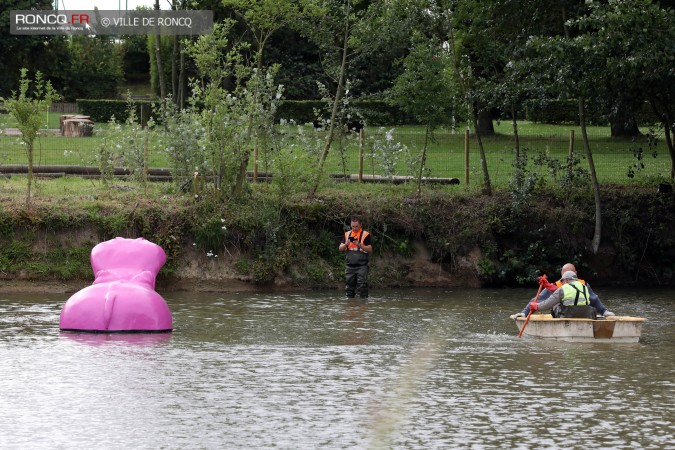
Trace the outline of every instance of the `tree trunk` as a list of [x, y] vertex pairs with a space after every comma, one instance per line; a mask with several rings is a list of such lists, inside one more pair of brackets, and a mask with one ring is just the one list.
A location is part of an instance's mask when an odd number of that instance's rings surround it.
[[337, 90], [335, 95], [329, 128], [324, 148], [319, 161], [318, 168], [315, 181], [310, 191], [310, 196], [314, 196], [318, 188], [325, 164], [334, 136], [336, 129], [336, 122], [339, 105], [344, 87], [344, 81], [348, 57], [348, 44], [350, 28], [349, 18], [350, 8], [350, 0], [347, 0], [346, 5], [345, 24], [345, 28], [343, 40], [342, 59], [339, 73]]
[[663, 125], [665, 138], [671, 159], [671, 170], [670, 175], [671, 179], [675, 179], [675, 149], [673, 146], [672, 135], [675, 135], [675, 118], [672, 117], [670, 108], [665, 107], [666, 111], [661, 111], [657, 105], [656, 101], [652, 98], [650, 100], [650, 104], [654, 113], [659, 119]]
[[481, 164], [483, 175], [483, 194], [490, 196], [492, 195], [491, 185], [485, 153], [483, 145], [480, 131], [478, 127], [478, 115], [476, 109], [476, 105], [473, 105], [473, 109], [472, 113], [473, 123], [478, 144], [479, 148], [479, 152], [481, 160]]
[[179, 78], [178, 85], [179, 83], [178, 94], [178, 101], [177, 103], [180, 110], [184, 109], [185, 105], [185, 93], [186, 89], [185, 82], [185, 53], [182, 43], [180, 46], [180, 69]]
[[584, 146], [589, 165], [589, 167], [592, 183], [595, 205], [595, 224], [594, 235], [592, 241], [592, 250], [594, 254], [597, 254], [601, 239], [602, 220], [601, 211], [600, 189], [594, 164], [592, 152], [589, 144], [587, 132], [585, 107], [583, 98], [578, 99], [579, 116], [580, 124]]
[[430, 132], [430, 126], [431, 125], [427, 124], [425, 132], [425, 138], [420, 166], [417, 181], [417, 198], [421, 197], [421, 186], [423, 170], [426, 162], [426, 156], [429, 138]]
[[26, 146], [28, 161], [27, 189], [26, 204], [28, 206], [30, 206], [31, 200], [31, 189], [33, 177], [33, 153], [34, 155], [33, 148], [33, 142], [29, 142]]
[[477, 123], [475, 126], [478, 134], [479, 133], [483, 136], [489, 136], [494, 135], [495, 132], [492, 119], [491, 111], [487, 110], [481, 110], [478, 112]]
[[[249, 116], [245, 145], [244, 155], [241, 161], [236, 181], [232, 191], [233, 196], [239, 196], [243, 190], [243, 186], [246, 179], [246, 174], [251, 150], [250, 145], [253, 139], [254, 116], [252, 112]], [[261, 47], [258, 49], [257, 56], [257, 71], [255, 75], [258, 79], [262, 79], [262, 66], [263, 48], [261, 43]], [[254, 96], [256, 103], [259, 103], [259, 96], [260, 82], [259, 80]]]
[[178, 69], [179, 47], [178, 36], [174, 35], [173, 38], [172, 64], [172, 99], [174, 104], [177, 104], [178, 100]]
[[[162, 100], [166, 97], [166, 91], [163, 68], [161, 58], [161, 42], [159, 28], [156, 24], [155, 27], [155, 50], [156, 62], [160, 87], [160, 96]], [[154, 8], [158, 13], [160, 9], [159, 0], [155, 0], [155, 4]]]
[[675, 150], [673, 146], [673, 142], [672, 137], [671, 130], [668, 126], [665, 129], [665, 137], [668, 149], [670, 154], [671, 160], [671, 169], [670, 174], [671, 180], [675, 178]]
[[515, 156], [516, 160], [519, 159], [520, 153], [520, 143], [518, 131], [517, 118], [517, 112], [515, 106], [512, 105], [511, 109], [512, 121], [512, 125], [514, 133]]
[[610, 121], [611, 137], [635, 137], [641, 135], [634, 114], [630, 113], [631, 114], [619, 114], [610, 116]]

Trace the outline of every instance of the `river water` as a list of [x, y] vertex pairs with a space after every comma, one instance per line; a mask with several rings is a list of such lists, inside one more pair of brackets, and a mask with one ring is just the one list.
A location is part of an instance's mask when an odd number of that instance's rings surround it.
[[532, 290], [410, 290], [377, 292], [367, 301], [345, 301], [337, 292], [226, 294], [162, 293], [173, 313], [175, 332], [164, 335], [118, 335], [59, 333], [58, 316], [67, 296], [0, 294], [0, 449], [50, 448], [245, 449], [374, 448], [427, 449], [579, 448], [649, 449], [675, 449], [675, 295], [666, 290], [600, 292], [604, 302], [618, 314], [647, 317], [641, 340], [638, 344], [560, 343], [517, 338], [517, 328], [508, 316], [521, 309]]

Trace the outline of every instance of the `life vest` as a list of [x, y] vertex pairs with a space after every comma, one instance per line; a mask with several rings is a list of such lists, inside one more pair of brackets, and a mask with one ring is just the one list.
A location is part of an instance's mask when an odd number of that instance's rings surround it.
[[[345, 242], [347, 243], [346, 260], [346, 264], [350, 266], [362, 266], [368, 264], [369, 256], [367, 252], [358, 248], [357, 243], [358, 241], [362, 246], [364, 241], [369, 234], [366, 230], [361, 229], [358, 233], [353, 233], [352, 230], [345, 232]], [[356, 239], [353, 241], [349, 240], [350, 236]]]
[[[563, 285], [562, 281], [560, 280], [559, 280], [555, 282], [555, 285], [558, 287], [562, 287]], [[577, 279], [577, 281], [585, 285], [586, 284], [585, 280], [581, 279]]]
[[565, 306], [586, 306], [590, 304], [588, 287], [579, 281], [574, 281], [562, 286], [564, 295], [561, 303]]
[[[345, 232], [345, 242], [348, 242], [347, 251], [356, 251], [368, 254], [363, 250], [358, 248], [356, 242], [359, 242], [362, 246], [364, 241], [369, 234], [366, 230], [361, 229], [358, 233], [353, 233], [353, 231], [349, 231]], [[356, 239], [352, 241], [348, 238], [353, 237]]]

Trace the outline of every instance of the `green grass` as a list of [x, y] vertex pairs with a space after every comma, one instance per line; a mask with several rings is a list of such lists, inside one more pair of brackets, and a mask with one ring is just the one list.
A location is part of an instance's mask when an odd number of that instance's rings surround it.
[[[43, 127], [51, 129], [58, 129], [60, 125], [60, 113], [53, 112], [51, 113], [46, 113], [43, 118]], [[16, 122], [12, 116], [8, 114], [0, 114], [0, 130], [7, 127], [12, 127], [12, 128], [17, 126]]]
[[[632, 149], [641, 145], [645, 154], [645, 167], [636, 178], [665, 177], [669, 175], [671, 162], [664, 141], [660, 140], [656, 148], [658, 154], [655, 159], [649, 154], [645, 137], [636, 140], [611, 138], [609, 127], [589, 127], [588, 133], [594, 161], [600, 182], [607, 183], [627, 183], [632, 181], [626, 175], [627, 169], [636, 162]], [[524, 122], [519, 126], [520, 148], [527, 150], [531, 160], [539, 151], [565, 162], [568, 154], [570, 139], [570, 129], [574, 130], [574, 151], [581, 160], [581, 167], [588, 168], [579, 127], [531, 124]], [[465, 166], [464, 135], [460, 132], [440, 130], [435, 133], [435, 141], [429, 144], [427, 152], [427, 166], [431, 168], [431, 175], [437, 177], [456, 177], [464, 182]], [[510, 124], [501, 123], [496, 128], [497, 135], [482, 138], [491, 180], [496, 185], [505, 185], [513, 175], [514, 139]], [[403, 143], [412, 151], [420, 152], [424, 144], [424, 130], [420, 127], [397, 127], [394, 132], [394, 139]], [[480, 183], [482, 173], [477, 140], [471, 135], [469, 146], [469, 173], [470, 183]], [[357, 143], [351, 143], [348, 152], [347, 173], [354, 173], [358, 171]], [[377, 161], [369, 156], [366, 148], [364, 160], [364, 173], [380, 172]], [[333, 151], [329, 163], [329, 170], [342, 172], [337, 152]], [[368, 136], [383, 139], [383, 131], [379, 129], [368, 129]], [[399, 173], [404, 174], [403, 164], [399, 164]]]
[[[645, 137], [637, 140], [611, 138], [609, 128], [594, 126], [588, 129], [590, 143], [600, 183], [624, 184], [642, 180], [669, 177], [671, 161], [662, 138], [656, 148], [658, 155], [654, 159], [649, 153]], [[547, 125], [519, 122], [520, 147], [527, 150], [531, 160], [539, 151], [566, 162], [571, 129], [575, 131], [574, 151], [581, 159], [581, 167], [588, 168], [579, 127], [560, 125]], [[39, 165], [95, 165], [95, 156], [102, 139], [97, 133], [92, 137], [79, 137], [43, 136], [36, 142], [35, 163]], [[429, 143], [427, 154], [427, 163], [432, 177], [455, 177], [464, 182], [465, 170], [464, 131], [439, 129], [434, 134], [435, 140]], [[496, 135], [483, 138], [491, 181], [496, 185], [506, 185], [513, 175], [514, 141], [511, 124], [507, 122], [495, 123]], [[357, 136], [353, 133], [335, 142], [326, 163], [326, 172], [356, 174], [359, 167], [359, 141]], [[365, 130], [364, 159], [364, 174], [383, 175], [383, 170], [371, 151], [376, 140], [384, 141], [386, 131], [393, 127], [370, 127]], [[424, 128], [417, 126], [394, 127], [394, 140], [403, 143], [412, 155], [419, 155], [424, 144]], [[26, 155], [18, 137], [0, 135], [0, 164], [26, 164]], [[469, 146], [469, 184], [481, 184], [482, 174], [477, 141], [472, 135]], [[640, 145], [645, 152], [644, 167], [634, 181], [627, 177], [627, 169], [637, 163], [632, 149]], [[171, 167], [163, 151], [156, 150], [150, 154], [149, 167]], [[306, 126], [303, 131], [313, 139], [319, 149], [325, 136], [323, 132], [317, 132]], [[402, 157], [397, 166], [397, 175], [411, 175]], [[58, 128], [58, 114], [49, 114], [50, 127]], [[262, 172], [265, 168], [265, 155], [260, 153], [258, 170]], [[104, 129], [108, 124], [96, 124], [95, 130]], [[9, 122], [7, 116], [0, 116], [0, 123]], [[546, 168], [538, 167], [532, 169], [543, 173]], [[253, 169], [252, 157], [249, 169]]]
[[[79, 209], [84, 210], [90, 208], [100, 208], [101, 204], [99, 200], [104, 199], [108, 205], [121, 204], [133, 204], [142, 198], [149, 198], [165, 200], [166, 196], [174, 192], [174, 186], [170, 183], [148, 183], [147, 190], [138, 183], [121, 180], [117, 180], [108, 185], [104, 185], [100, 180], [82, 178], [75, 176], [66, 176], [57, 178], [35, 179], [32, 193], [35, 199], [48, 198], [67, 207], [77, 204]], [[13, 175], [8, 178], [0, 178], [0, 193], [5, 198], [24, 199], [26, 194], [26, 175]]]

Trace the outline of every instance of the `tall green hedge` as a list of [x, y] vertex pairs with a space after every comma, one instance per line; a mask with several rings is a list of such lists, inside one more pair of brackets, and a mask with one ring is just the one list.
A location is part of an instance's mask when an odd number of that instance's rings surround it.
[[[527, 105], [526, 110], [526, 120], [539, 123], [558, 124], [579, 124], [578, 108], [578, 104], [576, 100], [552, 100], [542, 103], [532, 103]], [[645, 102], [639, 110], [635, 112], [637, 121], [639, 125], [647, 125], [658, 123], [658, 119], [654, 114], [649, 104]], [[608, 122], [607, 114], [599, 108], [590, 106], [587, 110], [588, 117], [587, 119], [590, 124], [606, 125]]]
[[[408, 116], [397, 107], [380, 100], [357, 100], [352, 103], [355, 117], [363, 119], [368, 126], [382, 126], [412, 124], [417, 124], [413, 117]], [[286, 100], [280, 104], [276, 114], [276, 122], [282, 119], [293, 120], [297, 123], [302, 124], [310, 123], [317, 119], [317, 110], [323, 118], [328, 118], [330, 114], [326, 102], [319, 100], [306, 100], [302, 101]], [[128, 102], [124, 100], [109, 100], [77, 99], [78, 112], [92, 117], [95, 122], [108, 122], [113, 115], [118, 122], [126, 121], [128, 114]], [[152, 112], [152, 102], [139, 100], [133, 102], [136, 106], [137, 116], [143, 118], [143, 123], [147, 122]]]
[[[92, 120], [96, 122], [108, 122], [114, 116], [117, 122], [122, 122], [128, 119], [128, 100], [112, 100], [102, 99], [98, 100], [88, 99], [77, 99], [77, 107], [80, 114], [91, 116]], [[145, 124], [151, 116], [152, 110], [152, 102], [147, 101], [134, 101], [137, 117]]]
[[[368, 126], [382, 126], [412, 124], [416, 124], [414, 118], [409, 116], [404, 113], [397, 107], [393, 106], [382, 100], [356, 100], [351, 103], [355, 116], [363, 119]], [[276, 118], [277, 122], [282, 119], [294, 121], [301, 124], [310, 123], [318, 118], [314, 110], [319, 111], [323, 118], [327, 118], [331, 115], [328, 109], [327, 102], [319, 100], [307, 100], [303, 101], [289, 100], [285, 100], [280, 105], [277, 111]]]
[[[525, 115], [526, 120], [533, 122], [551, 124], [564, 124], [579, 125], [579, 112], [577, 100], [551, 100], [544, 102], [532, 102], [527, 105]], [[607, 124], [607, 118], [599, 111], [587, 107], [587, 122], [591, 124]]]

